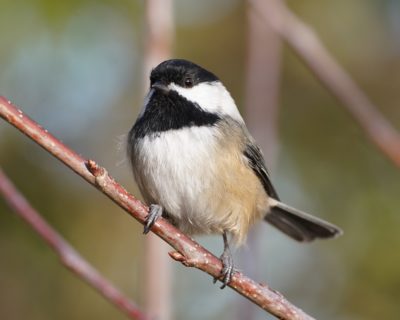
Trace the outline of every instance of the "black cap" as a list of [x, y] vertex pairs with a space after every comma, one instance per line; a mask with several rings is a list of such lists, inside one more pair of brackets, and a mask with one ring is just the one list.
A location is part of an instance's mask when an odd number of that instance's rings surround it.
[[203, 82], [208, 82], [219, 81], [218, 77], [212, 73], [198, 65], [194, 63], [187, 60], [181, 59], [170, 59], [172, 60], [167, 60], [161, 63], [155, 68], [152, 71], [150, 77], [151, 85], [157, 82], [162, 84], [167, 85], [172, 82], [180, 86], [185, 87], [191, 87]]

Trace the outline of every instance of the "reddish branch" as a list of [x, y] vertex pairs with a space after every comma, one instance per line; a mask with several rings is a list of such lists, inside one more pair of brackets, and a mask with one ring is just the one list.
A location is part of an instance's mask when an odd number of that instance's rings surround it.
[[[95, 186], [138, 221], [143, 224], [148, 213], [148, 208], [130, 194], [110, 176], [104, 168], [100, 167], [92, 160], [87, 161], [67, 147], [5, 99], [0, 97], [0, 116], [37, 143], [91, 184]], [[170, 224], [167, 220], [159, 218], [152, 228], [153, 232], [177, 250], [169, 255], [186, 266], [198, 268], [214, 277], [219, 277], [222, 266], [220, 260], [204, 248]], [[240, 272], [236, 272], [229, 285], [233, 289], [260, 307], [281, 319], [291, 320], [295, 319], [307, 320], [314, 319], [285, 299], [281, 294], [265, 285], [257, 283]]]
[[400, 168], [400, 135], [384, 116], [380, 113], [378, 109], [368, 98], [341, 66], [334, 59], [318, 38], [314, 31], [286, 7], [284, 1], [269, 0], [265, 0], [265, 5], [261, 5], [257, 0], [249, 0], [254, 10], [264, 18], [271, 26], [292, 48], [310, 69], [321, 83], [343, 104], [365, 132], [373, 143], [396, 165]]
[[0, 194], [2, 194], [8, 204], [15, 212], [19, 216], [31, 227], [37, 232], [40, 236], [55, 252], [59, 256], [61, 263], [103, 295], [107, 299], [128, 315], [132, 319], [147, 319], [144, 315], [133, 302], [126, 297], [85, 260], [52, 228], [18, 191], [0, 168]]

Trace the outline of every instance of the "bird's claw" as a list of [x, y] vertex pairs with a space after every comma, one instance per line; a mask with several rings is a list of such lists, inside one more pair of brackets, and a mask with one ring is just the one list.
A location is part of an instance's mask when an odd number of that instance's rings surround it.
[[[234, 271], [233, 259], [231, 254], [230, 251], [223, 251], [225, 252], [221, 255], [220, 259], [222, 263], [223, 267], [221, 270], [220, 276], [221, 278], [222, 276], [222, 283], [223, 283], [220, 289], [223, 289], [228, 285], [232, 278]], [[219, 277], [215, 277], [217, 278], [214, 278], [213, 283], [216, 283], [219, 278]]]
[[150, 231], [151, 228], [159, 217], [162, 216], [163, 210], [163, 208], [159, 205], [155, 204], [151, 204], [149, 208], [149, 213], [147, 217], [145, 222], [144, 229], [143, 233], [146, 234]]

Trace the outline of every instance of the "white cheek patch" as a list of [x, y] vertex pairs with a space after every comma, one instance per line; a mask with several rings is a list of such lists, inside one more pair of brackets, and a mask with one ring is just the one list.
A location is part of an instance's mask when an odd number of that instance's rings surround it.
[[204, 110], [210, 112], [224, 115], [228, 115], [240, 122], [244, 122], [237, 108], [233, 99], [221, 82], [216, 81], [214, 82], [205, 82], [198, 84], [191, 88], [185, 88], [171, 82], [168, 86], [170, 89], [176, 91], [180, 95], [190, 101], [196, 103]]

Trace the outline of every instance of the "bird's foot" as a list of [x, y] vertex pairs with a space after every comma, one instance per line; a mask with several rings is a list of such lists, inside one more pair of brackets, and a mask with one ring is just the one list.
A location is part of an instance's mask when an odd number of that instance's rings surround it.
[[219, 277], [214, 278], [213, 282], [216, 283], [217, 279], [218, 280], [221, 276], [222, 278], [223, 285], [219, 288], [223, 289], [228, 285], [232, 278], [234, 271], [235, 273], [233, 262], [233, 258], [230, 250], [226, 232], [224, 232], [223, 235], [224, 246], [224, 250], [220, 258], [223, 267], [222, 268], [221, 273]]
[[145, 221], [144, 229], [143, 233], [146, 234], [150, 231], [151, 228], [159, 217], [161, 217], [163, 212], [163, 208], [159, 205], [155, 204], [151, 204], [149, 208], [149, 213]]
[[[228, 285], [232, 278], [234, 271], [235, 271], [233, 263], [233, 259], [231, 254], [229, 251], [228, 253], [224, 251], [225, 252], [221, 255], [220, 259], [222, 263], [223, 267], [221, 271], [220, 277], [222, 277], [221, 281], [223, 283], [220, 289], [223, 289]], [[219, 278], [214, 278], [214, 282], [215, 284], [218, 279]]]

